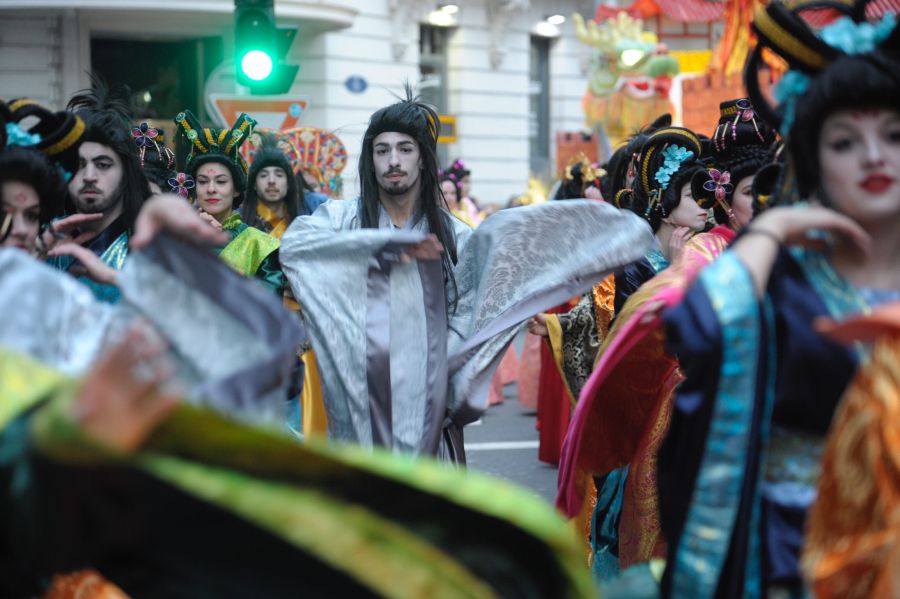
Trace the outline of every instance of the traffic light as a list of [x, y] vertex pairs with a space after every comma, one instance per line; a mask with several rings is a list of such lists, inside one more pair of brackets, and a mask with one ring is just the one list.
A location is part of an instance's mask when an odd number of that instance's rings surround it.
[[275, 94], [286, 93], [295, 79], [299, 66], [284, 64], [283, 60], [288, 51], [296, 33], [296, 27], [277, 27], [275, 20], [273, 0], [235, 0], [235, 60], [237, 80], [242, 85], [249, 87], [252, 94]]

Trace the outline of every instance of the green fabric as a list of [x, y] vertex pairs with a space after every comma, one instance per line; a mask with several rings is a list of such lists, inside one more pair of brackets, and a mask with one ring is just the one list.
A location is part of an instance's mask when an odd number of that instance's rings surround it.
[[[58, 375], [55, 385], [46, 386], [30, 395], [53, 394], [54, 398], [40, 406], [31, 417], [32, 440], [42, 453], [62, 463], [86, 464], [114, 462], [123, 467], [135, 468], [256, 525], [385, 597], [490, 597], [512, 593], [502, 591], [518, 579], [528, 587], [544, 580], [557, 581], [550, 597], [587, 597], [596, 595], [572, 533], [550, 506], [527, 492], [485, 476], [448, 469], [434, 462], [378, 452], [372, 454], [355, 447], [301, 446], [277, 433], [248, 428], [187, 404], [180, 404], [136, 455], [115, 455], [86, 441], [67, 415], [77, 384]], [[537, 568], [528, 567], [525, 553], [535, 548], [551, 556]], [[404, 510], [427, 504], [428, 521], [407, 520]], [[457, 544], [447, 542], [472, 518], [481, 523], [466, 530]], [[519, 534], [524, 545], [512, 547], [507, 539]], [[0, 380], [0, 392], [6, 397], [7, 378]], [[496, 575], [490, 566], [498, 563]]]
[[277, 251], [280, 246], [280, 241], [276, 238], [243, 223], [238, 212], [234, 212], [222, 224], [223, 231], [229, 234], [231, 241], [218, 252], [221, 259], [242, 275], [255, 277], [267, 287], [280, 296], [284, 288], [285, 280], [277, 259]]

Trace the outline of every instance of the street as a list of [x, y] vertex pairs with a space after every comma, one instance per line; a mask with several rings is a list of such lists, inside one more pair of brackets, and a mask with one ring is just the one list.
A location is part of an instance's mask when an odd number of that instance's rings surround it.
[[480, 421], [465, 428], [465, 442], [468, 465], [470, 469], [487, 473], [513, 482], [531, 490], [552, 504], [556, 494], [557, 468], [538, 461], [538, 432], [535, 428], [535, 412], [528, 409], [518, 402], [516, 395], [517, 385], [511, 384], [505, 387], [505, 401], [488, 409]]

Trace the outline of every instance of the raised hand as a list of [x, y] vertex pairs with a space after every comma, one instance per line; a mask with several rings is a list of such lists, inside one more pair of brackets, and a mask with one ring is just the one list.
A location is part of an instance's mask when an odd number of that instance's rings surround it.
[[78, 245], [85, 243], [96, 236], [99, 232], [91, 230], [82, 232], [79, 230], [83, 225], [101, 220], [104, 216], [98, 212], [93, 214], [75, 214], [52, 222], [38, 234], [36, 246], [40, 256], [44, 257], [50, 253], [53, 249], [62, 244], [72, 243]]
[[107, 351], [95, 364], [84, 380], [72, 405], [71, 415], [84, 434], [98, 444], [118, 452], [130, 452], [137, 449], [162, 420], [171, 412], [179, 400], [178, 395], [164, 389], [171, 376], [172, 368], [162, 357], [165, 345], [148, 325], [139, 321], [129, 328], [123, 340]]
[[528, 332], [536, 336], [549, 337], [549, 331], [546, 322], [546, 314], [541, 313], [535, 316], [527, 322], [527, 328]]
[[67, 242], [57, 245], [48, 252], [48, 256], [70, 256], [76, 259], [80, 264], [70, 268], [69, 272], [75, 276], [85, 275], [94, 281], [101, 284], [116, 285], [118, 271], [105, 263], [92, 251], [82, 246], [72, 242]]
[[173, 194], [162, 194], [153, 197], [144, 203], [135, 224], [135, 231], [130, 243], [133, 249], [145, 248], [159, 232], [163, 230], [188, 241], [213, 245], [225, 245], [228, 241], [228, 235], [221, 230], [221, 225], [210, 216], [199, 213], [181, 197]]
[[411, 259], [426, 260], [436, 260], [440, 258], [444, 250], [443, 246], [438, 240], [436, 235], [432, 234], [428, 234], [426, 238], [421, 242], [415, 245], [405, 248], [401, 257], [401, 261], [407, 264]]

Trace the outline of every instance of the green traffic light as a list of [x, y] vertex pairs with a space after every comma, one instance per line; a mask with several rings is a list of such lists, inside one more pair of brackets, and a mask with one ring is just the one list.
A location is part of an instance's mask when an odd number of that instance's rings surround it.
[[271, 57], [266, 53], [260, 50], [253, 50], [246, 53], [241, 60], [241, 67], [242, 71], [248, 78], [257, 81], [265, 80], [272, 73], [273, 67], [273, 63]]

